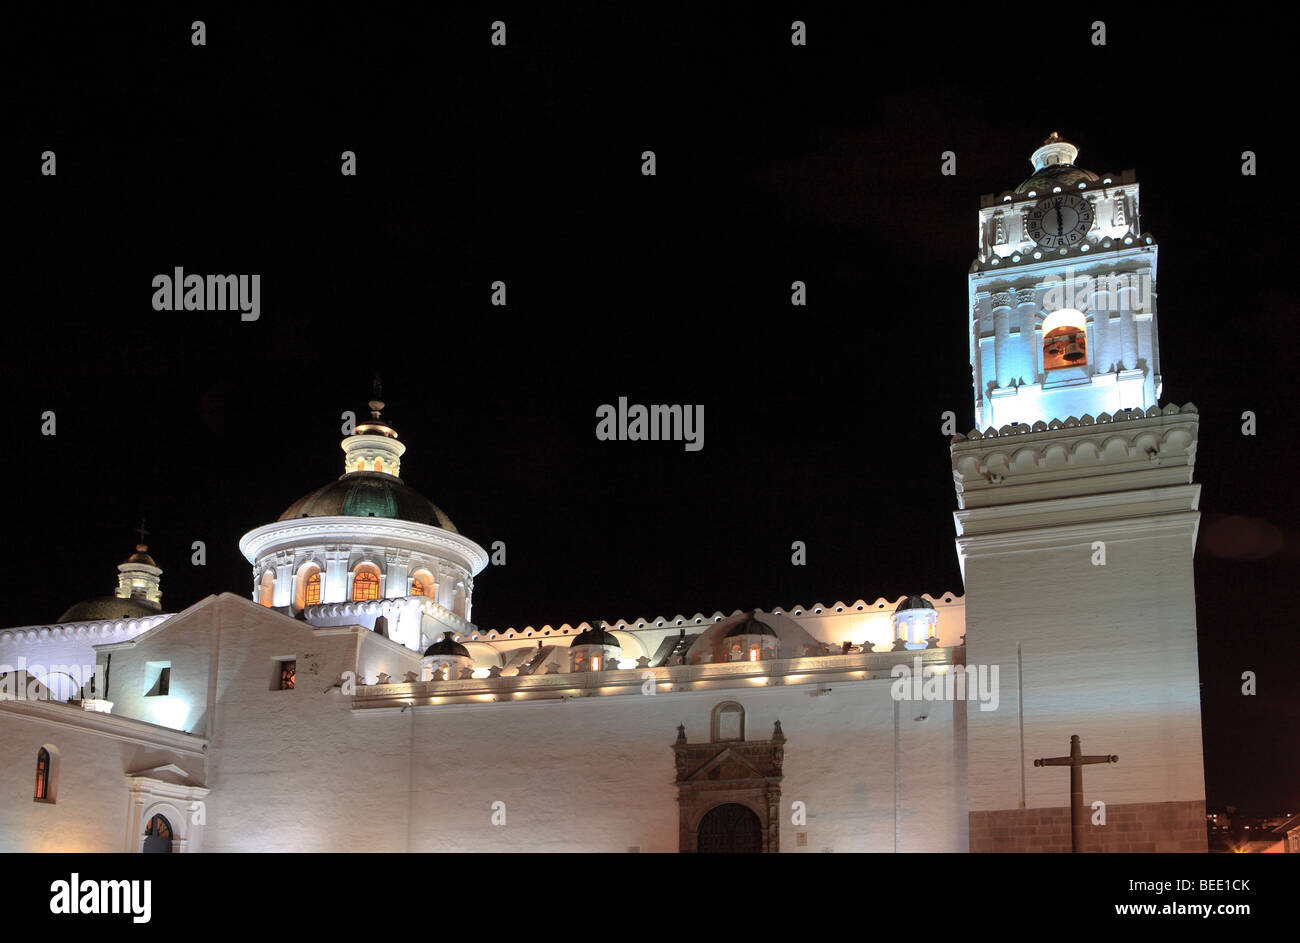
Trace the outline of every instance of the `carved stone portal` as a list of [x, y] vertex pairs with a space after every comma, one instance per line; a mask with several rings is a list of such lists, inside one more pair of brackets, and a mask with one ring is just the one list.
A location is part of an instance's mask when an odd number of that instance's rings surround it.
[[[677, 740], [674, 746], [679, 809], [679, 851], [683, 853], [708, 852], [779, 852], [780, 788], [786, 739], [777, 720], [771, 740], [765, 741], [730, 740], [695, 744], [687, 742], [684, 726], [679, 726]], [[749, 816], [739, 809], [726, 807], [740, 806], [754, 815]]]

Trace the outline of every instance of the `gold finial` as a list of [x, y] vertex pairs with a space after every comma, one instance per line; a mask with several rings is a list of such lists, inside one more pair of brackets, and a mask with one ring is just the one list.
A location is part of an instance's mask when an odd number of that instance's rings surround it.
[[376, 373], [374, 377], [372, 391], [373, 398], [368, 404], [371, 410], [372, 418], [378, 420], [385, 404], [382, 399], [382, 387], [380, 375]]
[[1053, 131], [1043, 143], [1045, 144], [1043, 145], [1057, 143], [1062, 140], [1059, 132]]

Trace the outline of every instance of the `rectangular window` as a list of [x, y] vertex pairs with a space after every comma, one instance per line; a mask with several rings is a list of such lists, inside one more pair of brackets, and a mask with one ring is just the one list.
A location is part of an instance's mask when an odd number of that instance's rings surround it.
[[296, 667], [296, 660], [279, 661], [279, 690], [289, 690], [294, 689], [295, 685]]
[[145, 696], [164, 696], [169, 694], [170, 674], [170, 662], [146, 662], [146, 678], [150, 682]]

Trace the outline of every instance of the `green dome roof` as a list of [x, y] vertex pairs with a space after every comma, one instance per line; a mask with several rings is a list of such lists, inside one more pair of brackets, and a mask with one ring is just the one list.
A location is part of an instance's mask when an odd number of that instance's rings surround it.
[[131, 619], [159, 615], [162, 610], [131, 598], [124, 598], [110, 595], [90, 599], [74, 604], [59, 617], [57, 623], [83, 622], [113, 619]]
[[377, 472], [352, 472], [296, 501], [279, 518], [279, 522], [302, 518], [340, 516], [375, 517], [403, 520], [438, 527], [458, 534], [456, 527], [443, 512], [420, 494], [391, 475]]

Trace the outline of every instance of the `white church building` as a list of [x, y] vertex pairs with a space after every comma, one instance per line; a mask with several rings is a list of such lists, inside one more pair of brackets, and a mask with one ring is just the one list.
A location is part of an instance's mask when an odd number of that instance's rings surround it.
[[974, 430], [951, 438], [956, 541], [966, 592], [796, 606], [502, 629], [473, 622], [474, 584], [490, 555], [400, 477], [407, 447], [373, 400], [369, 419], [342, 441], [343, 474], [244, 536], [238, 546], [251, 565], [251, 592], [213, 595], [175, 613], [162, 608], [162, 571], [142, 543], [120, 567], [115, 593], [71, 606], [56, 623], [0, 629], [0, 849], [8, 851], [582, 851], [707, 852], [1070, 851], [1069, 771], [1035, 766], [1035, 759], [1060, 756], [1077, 734], [1086, 750], [1120, 757], [1083, 771], [1088, 851], [1206, 851], [1206, 827], [1192, 559], [1199, 517], [1193, 470], [1199, 418], [1191, 405], [1162, 404], [1155, 289], [1157, 244], [1139, 225], [1139, 187], [1133, 172], [1098, 175], [1074, 165], [1078, 149], [1054, 135], [1032, 154], [1033, 174], [1013, 190], [983, 198], [969, 288]]

